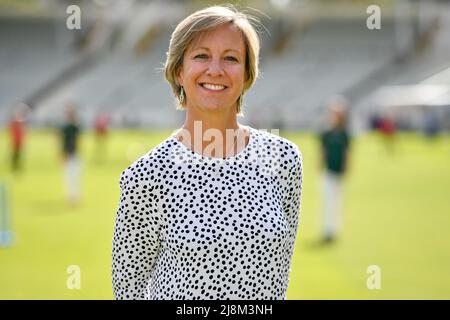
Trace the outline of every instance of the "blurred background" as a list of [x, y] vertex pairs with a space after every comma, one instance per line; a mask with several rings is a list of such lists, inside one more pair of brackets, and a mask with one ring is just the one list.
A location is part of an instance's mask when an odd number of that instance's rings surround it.
[[[260, 78], [244, 98], [242, 123], [258, 129], [279, 129], [279, 134], [297, 143], [303, 155], [304, 175], [301, 217], [288, 294], [288, 299], [450, 299], [450, 293], [450, 164], [450, 1], [424, 0], [336, 0], [256, 0], [239, 2], [239, 7], [260, 19], [258, 28], [262, 42]], [[224, 2], [209, 1], [93, 0], [89, 1], [25, 0], [0, 0], [0, 299], [111, 299], [111, 249], [113, 226], [119, 198], [119, 175], [128, 165], [163, 140], [184, 122], [185, 113], [175, 109], [175, 100], [164, 78], [163, 69], [171, 33], [179, 21], [196, 9]], [[337, 95], [345, 102], [346, 115], [345, 128], [350, 141], [345, 173], [341, 175], [339, 197], [342, 201], [341, 228], [335, 240], [322, 242], [324, 213], [329, 191], [324, 191], [324, 133], [331, 127], [330, 104]], [[75, 152], [78, 159], [68, 161]]]

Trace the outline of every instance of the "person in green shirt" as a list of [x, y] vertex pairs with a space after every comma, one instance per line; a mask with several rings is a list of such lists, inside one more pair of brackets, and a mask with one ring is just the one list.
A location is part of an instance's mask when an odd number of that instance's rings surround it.
[[347, 171], [348, 165], [348, 158], [350, 146], [350, 137], [347, 127], [347, 104], [346, 99], [340, 96], [336, 96], [331, 98], [328, 104], [330, 115], [330, 127], [320, 134], [321, 150], [321, 165], [324, 171], [323, 174], [323, 223], [322, 227], [323, 239], [324, 243], [329, 243], [335, 240], [341, 228], [342, 194], [343, 177]]
[[80, 128], [77, 119], [74, 105], [70, 103], [65, 111], [66, 121], [60, 130], [61, 136], [62, 154], [64, 163], [65, 179], [66, 187], [68, 195], [68, 199], [71, 204], [74, 205], [78, 203], [80, 196], [80, 174], [81, 164], [78, 156], [79, 142]]

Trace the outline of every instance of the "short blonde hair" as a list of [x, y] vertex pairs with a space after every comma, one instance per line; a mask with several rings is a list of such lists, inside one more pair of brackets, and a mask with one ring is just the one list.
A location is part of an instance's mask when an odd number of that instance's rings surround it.
[[[190, 44], [195, 40], [203, 33], [225, 24], [231, 23], [241, 31], [243, 37], [245, 48], [245, 67], [246, 81], [244, 85], [244, 91], [242, 94], [252, 86], [258, 77], [259, 73], [259, 60], [260, 42], [258, 34], [250, 21], [258, 23], [258, 21], [255, 17], [239, 11], [234, 7], [230, 5], [228, 6], [213, 6], [194, 12], [179, 23], [173, 32], [171, 37], [165, 65], [165, 77], [171, 86], [174, 94], [178, 101], [177, 109], [181, 110], [185, 109], [185, 101], [180, 104], [180, 97], [181, 87], [178, 82], [177, 75], [183, 63], [184, 55]], [[238, 101], [237, 110], [237, 115], [243, 115], [241, 111], [241, 105], [242, 101], [240, 96]]]

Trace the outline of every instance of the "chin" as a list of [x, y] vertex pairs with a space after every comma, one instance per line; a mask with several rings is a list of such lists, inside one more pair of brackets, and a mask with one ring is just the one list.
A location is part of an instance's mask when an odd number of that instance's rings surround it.
[[212, 111], [219, 110], [223, 110], [227, 108], [225, 104], [211, 103], [207, 104], [204, 104], [201, 108], [201, 109], [206, 110]]

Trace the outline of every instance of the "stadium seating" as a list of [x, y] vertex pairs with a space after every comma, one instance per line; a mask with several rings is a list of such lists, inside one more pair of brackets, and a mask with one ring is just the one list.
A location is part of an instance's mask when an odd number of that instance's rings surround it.
[[[380, 81], [368, 81], [374, 73], [390, 68], [396, 55], [394, 24], [389, 20], [383, 21], [383, 29], [374, 31], [366, 28], [364, 19], [320, 19], [296, 30], [286, 40], [282, 52], [274, 52], [275, 39], [263, 32], [263, 50], [261, 60], [261, 77], [244, 98], [244, 122], [263, 128], [318, 129], [324, 113], [323, 104], [332, 95], [338, 93], [351, 93], [353, 88], [372, 90], [380, 85]], [[91, 126], [96, 113], [101, 110], [110, 113], [113, 126], [128, 126], [148, 128], [172, 128], [180, 125], [185, 113], [175, 110], [175, 102], [169, 86], [164, 80], [163, 68], [174, 19], [169, 20], [166, 25], [161, 25], [160, 21], [155, 20], [156, 30], [148, 44], [148, 49], [137, 54], [133, 43], [101, 51], [90, 65], [72, 77], [57, 90], [51, 91], [36, 104], [31, 123], [38, 126], [55, 124], [61, 121], [63, 106], [70, 100], [78, 106], [81, 120], [86, 127]], [[0, 99], [0, 125], [4, 124], [15, 103], [25, 100], [59, 75], [83, 55], [76, 47], [74, 34], [63, 28], [55, 27], [55, 21], [42, 19], [22, 21], [13, 19], [0, 22], [0, 42], [9, 44], [0, 52], [0, 66], [2, 70], [0, 77], [1, 90]], [[416, 68], [409, 68], [403, 79], [407, 79], [419, 74]], [[418, 66], [427, 71], [432, 67], [424, 61]], [[277, 25], [269, 21], [266, 26], [270, 33]], [[395, 77], [387, 72], [383, 82]]]

